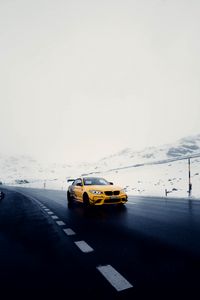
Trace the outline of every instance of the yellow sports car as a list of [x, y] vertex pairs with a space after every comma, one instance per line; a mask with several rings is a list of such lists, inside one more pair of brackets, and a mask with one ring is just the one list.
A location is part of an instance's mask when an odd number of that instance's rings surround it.
[[68, 187], [67, 195], [68, 205], [72, 204], [74, 200], [79, 202], [83, 202], [85, 206], [101, 205], [106, 204], [118, 204], [122, 205], [126, 203], [128, 198], [125, 190], [117, 186], [113, 185], [113, 183], [109, 182], [102, 178], [94, 177], [83, 177], [76, 179], [69, 179], [68, 182], [72, 180], [72, 184]]

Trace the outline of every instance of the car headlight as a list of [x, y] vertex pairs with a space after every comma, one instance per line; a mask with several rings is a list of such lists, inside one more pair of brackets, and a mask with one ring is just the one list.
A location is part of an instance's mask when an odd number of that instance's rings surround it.
[[103, 194], [103, 192], [95, 190], [90, 190], [89, 192], [93, 194], [98, 195]]
[[119, 191], [122, 193], [126, 193], [126, 189], [123, 189]]

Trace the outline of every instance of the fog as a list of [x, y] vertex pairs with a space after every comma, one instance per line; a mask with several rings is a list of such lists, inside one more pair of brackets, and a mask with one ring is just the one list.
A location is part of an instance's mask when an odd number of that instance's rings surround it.
[[30, 155], [42, 160], [71, 162], [96, 160], [127, 147], [132, 147], [137, 150], [145, 147], [172, 142], [184, 136], [200, 133], [199, 113], [200, 109], [200, 38], [200, 1], [168, 0], [108, 0], [104, 1], [88, 0], [38, 0], [34, 1], [22, 0], [1, 0], [0, 5], [0, 101], [1, 113], [0, 130], [1, 146], [0, 153]]

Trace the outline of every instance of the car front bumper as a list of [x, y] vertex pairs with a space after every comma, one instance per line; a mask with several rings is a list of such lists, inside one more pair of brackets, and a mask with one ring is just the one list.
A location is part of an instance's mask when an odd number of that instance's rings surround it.
[[114, 196], [98, 195], [93, 195], [89, 196], [90, 204], [93, 205], [104, 205], [121, 204], [125, 204], [128, 200], [128, 198], [126, 194], [122, 194], [124, 195]]

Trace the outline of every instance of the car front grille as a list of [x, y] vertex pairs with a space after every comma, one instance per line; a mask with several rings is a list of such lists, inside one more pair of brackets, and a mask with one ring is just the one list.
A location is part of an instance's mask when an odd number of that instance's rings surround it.
[[120, 194], [120, 191], [105, 191], [105, 195], [109, 196], [118, 195]]
[[120, 191], [114, 191], [113, 194], [115, 195], [119, 195], [120, 193]]

